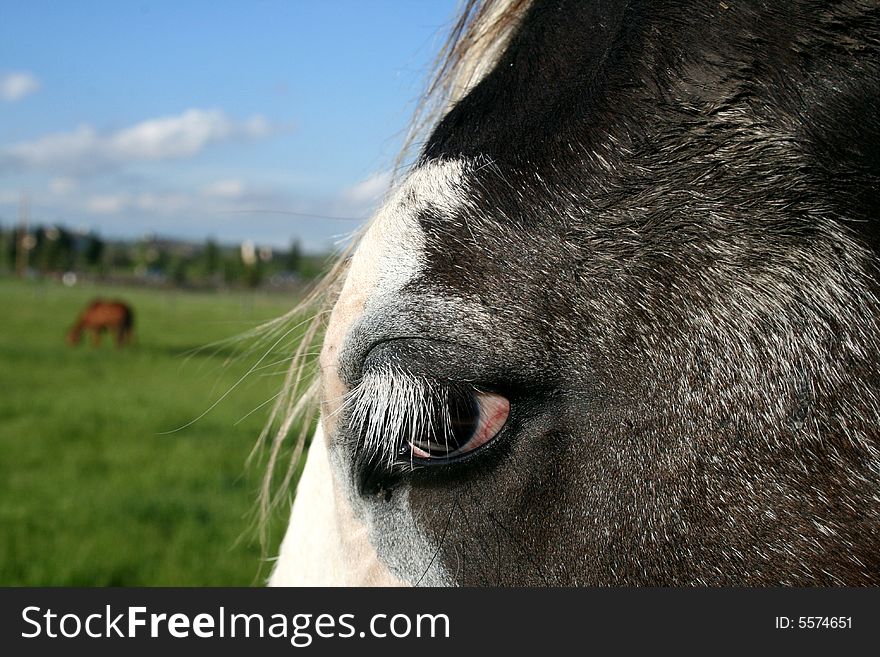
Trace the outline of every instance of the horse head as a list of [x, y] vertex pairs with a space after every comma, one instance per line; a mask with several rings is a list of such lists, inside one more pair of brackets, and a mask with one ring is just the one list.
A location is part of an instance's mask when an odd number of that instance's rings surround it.
[[855, 2], [541, 2], [492, 2], [496, 19], [515, 9], [515, 21], [494, 54], [480, 53], [482, 74], [457, 97], [425, 142], [417, 162], [383, 205], [357, 246], [328, 325], [321, 355], [321, 428], [313, 443], [273, 583], [378, 583], [492, 585], [860, 584], [880, 582], [880, 325], [877, 216], [880, 169], [880, 21], [877, 7]]
[[65, 337], [67, 343], [72, 346], [77, 345], [81, 342], [82, 336], [82, 328], [78, 323], [68, 331]]

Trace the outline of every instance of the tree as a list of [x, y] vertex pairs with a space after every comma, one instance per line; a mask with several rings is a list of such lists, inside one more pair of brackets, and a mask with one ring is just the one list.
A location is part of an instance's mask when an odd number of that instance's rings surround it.
[[290, 249], [287, 254], [285, 261], [285, 266], [288, 272], [299, 272], [302, 264], [302, 254], [301, 245], [299, 239], [296, 238], [292, 241]]
[[262, 280], [263, 270], [261, 261], [258, 259], [251, 264], [244, 264], [244, 274], [243, 278], [246, 286], [251, 288], [255, 288], [259, 286]]
[[[0, 225], [0, 272], [10, 268], [9, 263], [14, 262], [14, 247], [10, 250], [10, 241], [9, 237], [11, 233], [3, 229], [3, 225]], [[10, 261], [10, 255], [13, 259]]]
[[5, 249], [10, 269], [14, 270], [16, 267], [18, 258], [19, 238], [19, 233], [13, 226], [7, 233]]
[[175, 285], [179, 286], [183, 286], [187, 284], [187, 263], [185, 258], [181, 254], [176, 254], [171, 260], [169, 268], [170, 270], [170, 276]]
[[102, 258], [104, 251], [105, 245], [102, 239], [94, 232], [90, 232], [87, 236], [84, 251], [84, 256], [86, 264], [90, 267], [96, 267], [102, 264]]
[[220, 251], [217, 242], [214, 240], [209, 238], [205, 243], [204, 254], [204, 267], [206, 275], [209, 277], [213, 276], [218, 270], [220, 265]]

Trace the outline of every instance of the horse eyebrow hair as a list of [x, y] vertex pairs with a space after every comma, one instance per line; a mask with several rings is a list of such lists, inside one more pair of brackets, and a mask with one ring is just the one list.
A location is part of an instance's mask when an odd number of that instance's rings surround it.
[[358, 383], [346, 396], [342, 408], [350, 411], [350, 427], [358, 438], [358, 448], [361, 452], [360, 457], [372, 462], [384, 460], [389, 467], [399, 460], [401, 448], [412, 437], [431, 432], [445, 437], [449, 435], [451, 423], [448, 400], [449, 388], [424, 377], [413, 375], [393, 365], [387, 365], [379, 369], [366, 372]]

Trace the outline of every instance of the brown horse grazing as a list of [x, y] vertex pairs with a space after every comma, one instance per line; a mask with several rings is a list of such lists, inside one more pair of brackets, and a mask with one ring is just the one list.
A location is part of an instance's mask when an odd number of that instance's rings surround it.
[[76, 322], [67, 335], [67, 342], [73, 346], [81, 341], [83, 330], [92, 330], [93, 344], [99, 345], [102, 333], [107, 329], [114, 333], [117, 346], [122, 346], [131, 340], [133, 329], [134, 316], [132, 308], [127, 304], [121, 301], [96, 299], [81, 313]]

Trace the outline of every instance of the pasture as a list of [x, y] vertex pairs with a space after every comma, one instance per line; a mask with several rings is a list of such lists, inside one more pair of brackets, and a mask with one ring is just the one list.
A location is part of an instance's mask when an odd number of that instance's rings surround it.
[[[232, 337], [288, 310], [295, 299], [249, 292], [201, 293], [78, 286], [69, 289], [55, 283], [6, 281], [0, 284], [0, 585], [179, 585], [248, 585], [260, 583], [268, 572], [252, 527], [254, 501], [262, 473], [260, 463], [246, 469], [245, 462], [270, 408], [257, 408], [279, 391], [282, 363], [255, 371], [205, 416], [184, 428], [226, 392], [264, 352], [243, 353], [243, 345], [200, 349], [212, 342]], [[135, 345], [119, 350], [107, 339], [96, 349], [87, 339], [76, 349], [65, 344], [64, 334], [86, 303], [96, 296], [125, 298], [135, 309]], [[272, 533], [270, 555], [277, 546], [284, 523]], [[284, 358], [279, 352], [263, 363]]]

